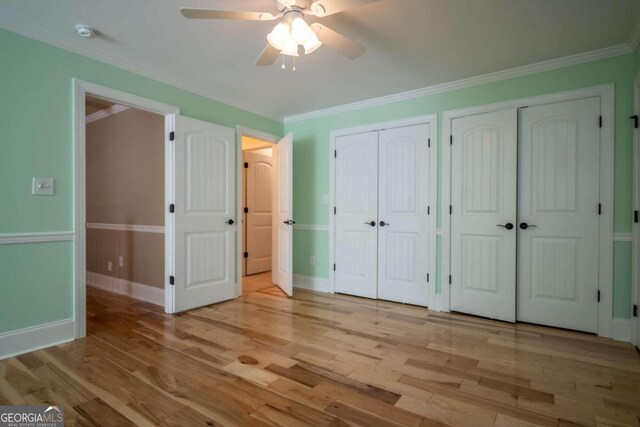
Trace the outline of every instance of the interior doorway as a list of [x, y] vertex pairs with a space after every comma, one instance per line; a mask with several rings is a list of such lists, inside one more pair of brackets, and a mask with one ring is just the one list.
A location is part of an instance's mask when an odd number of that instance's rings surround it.
[[242, 245], [243, 249], [242, 268], [242, 290], [244, 294], [275, 286], [272, 276], [273, 248], [273, 186], [274, 178], [273, 143], [268, 141], [243, 135], [241, 139], [242, 159], [242, 201], [243, 205], [242, 216]]
[[165, 208], [165, 151], [164, 146], [165, 116], [111, 100], [87, 94], [85, 98], [85, 154], [86, 176], [85, 186], [86, 242], [85, 246], [86, 266], [87, 299], [94, 315], [101, 316], [96, 310], [108, 310], [114, 294], [124, 295], [155, 305], [164, 306], [165, 296], [164, 282], [165, 274]]

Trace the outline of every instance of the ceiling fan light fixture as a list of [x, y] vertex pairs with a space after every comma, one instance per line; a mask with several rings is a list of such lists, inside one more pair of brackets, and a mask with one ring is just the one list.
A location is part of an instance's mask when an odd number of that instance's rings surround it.
[[320, 41], [314, 32], [312, 32], [310, 36], [305, 42], [303, 46], [307, 55], [312, 53], [324, 44]]
[[292, 39], [288, 40], [281, 52], [283, 55], [292, 56], [296, 57], [299, 56], [298, 51], [298, 44], [291, 38]]
[[267, 36], [268, 41], [275, 49], [279, 50], [283, 50], [287, 44], [293, 41], [290, 34], [290, 27], [288, 23], [284, 22], [279, 22], [274, 28]]
[[291, 34], [294, 40], [298, 44], [304, 44], [309, 38], [313, 33], [313, 31], [304, 19], [299, 16], [292, 21], [291, 26]]

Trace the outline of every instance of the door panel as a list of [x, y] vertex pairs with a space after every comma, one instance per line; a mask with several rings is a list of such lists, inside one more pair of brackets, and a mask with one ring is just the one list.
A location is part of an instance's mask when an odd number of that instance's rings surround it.
[[175, 311], [181, 311], [233, 298], [235, 294], [234, 256], [235, 252], [235, 226], [227, 223], [229, 219], [235, 219], [235, 132], [231, 129], [184, 117], [178, 117], [175, 147], [175, 278], [174, 292]]
[[[452, 123], [453, 144], [451, 150], [451, 198], [452, 204], [451, 227], [451, 309], [458, 311], [511, 322], [515, 322], [516, 288], [516, 213], [517, 109], [511, 109], [454, 119]], [[498, 226], [508, 224], [514, 226], [511, 230]]]
[[273, 170], [272, 157], [265, 154], [249, 151], [244, 154], [248, 164], [247, 173], [247, 200], [245, 205], [248, 209], [247, 218], [246, 237], [248, 257], [246, 259], [246, 274], [250, 275], [271, 270], [272, 258], [271, 254], [272, 248], [272, 209], [273, 197], [272, 192], [273, 178], [272, 174]]
[[527, 108], [520, 110], [519, 194], [519, 222], [529, 224], [528, 228], [519, 230], [518, 299], [518, 320], [597, 333], [598, 308], [597, 304], [599, 249], [599, 152], [600, 130], [598, 126], [600, 111], [600, 98], [592, 98]]
[[378, 215], [379, 219], [378, 240], [378, 298], [412, 304], [426, 306], [428, 302], [427, 268], [429, 255], [428, 212], [430, 163], [428, 141], [430, 126], [426, 124], [379, 131], [379, 200]]
[[[378, 173], [378, 132], [368, 132], [360, 134], [338, 137], [336, 141], [337, 156], [336, 165], [336, 240], [335, 247], [336, 267], [335, 280], [336, 292], [372, 298], [377, 298], [377, 269]], [[373, 222], [373, 226], [366, 223]]]
[[291, 296], [293, 292], [292, 251], [293, 244], [292, 239], [293, 235], [292, 188], [293, 182], [292, 175], [293, 171], [292, 167], [293, 157], [292, 136], [290, 133], [274, 147], [274, 155], [273, 160], [275, 172], [275, 181], [273, 189], [274, 209], [276, 213], [273, 217], [273, 228], [276, 232], [273, 240], [272, 253], [277, 256], [272, 260], [273, 267], [272, 279], [287, 295]]

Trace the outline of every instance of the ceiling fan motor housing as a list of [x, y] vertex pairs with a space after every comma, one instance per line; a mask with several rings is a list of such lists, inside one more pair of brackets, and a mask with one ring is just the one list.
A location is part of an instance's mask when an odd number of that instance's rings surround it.
[[312, 2], [311, 0], [275, 0], [276, 6], [281, 13], [283, 10], [295, 8], [298, 9], [306, 9], [310, 7]]

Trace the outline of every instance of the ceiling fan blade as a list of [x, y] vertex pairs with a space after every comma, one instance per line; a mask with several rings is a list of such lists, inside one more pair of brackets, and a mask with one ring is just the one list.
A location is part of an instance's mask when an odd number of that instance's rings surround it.
[[365, 53], [366, 47], [319, 23], [315, 23], [310, 26], [314, 31], [321, 42], [327, 45], [328, 47], [337, 51], [350, 59], [355, 59]]
[[313, 2], [310, 8], [311, 14], [320, 17], [327, 16], [345, 11], [349, 9], [355, 8], [380, 1], [381, 0], [320, 0]]
[[206, 9], [198, 8], [186, 8], [184, 7], [180, 9], [183, 16], [190, 19], [213, 19], [236, 20], [267, 21], [276, 19], [276, 17], [270, 13], [260, 12], [227, 11], [223, 10]]
[[268, 42], [262, 53], [260, 57], [257, 59], [256, 64], [258, 66], [267, 66], [271, 65], [275, 62], [281, 52], [270, 44]]

